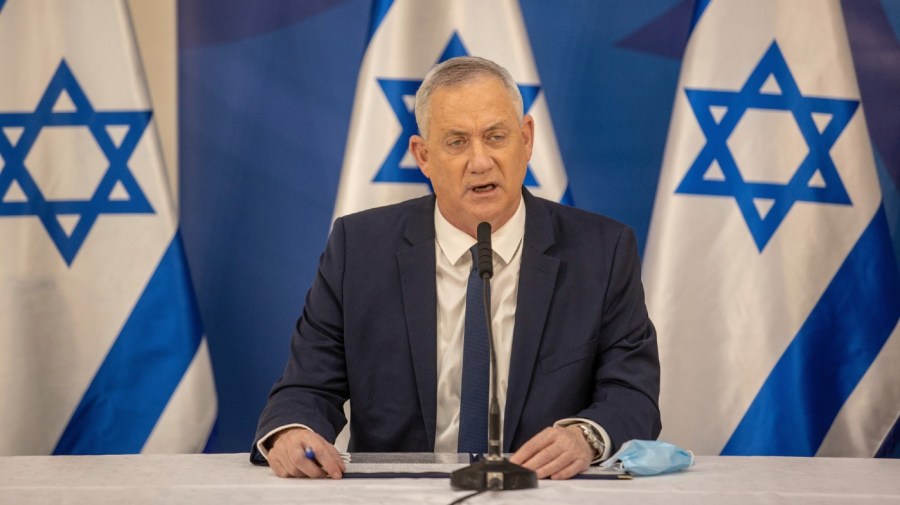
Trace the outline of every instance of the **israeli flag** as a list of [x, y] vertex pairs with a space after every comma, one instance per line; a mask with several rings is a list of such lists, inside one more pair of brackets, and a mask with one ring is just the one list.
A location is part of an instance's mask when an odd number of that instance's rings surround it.
[[206, 444], [216, 417], [216, 401], [209, 357], [190, 283], [143, 74], [125, 1], [0, 0], [0, 192], [0, 434], [0, 455], [39, 454], [84, 454], [201, 451]]
[[408, 151], [409, 137], [418, 133], [414, 113], [414, 96], [425, 75], [434, 65], [453, 57], [469, 55], [487, 58], [506, 68], [516, 81], [523, 96], [525, 112], [532, 115], [535, 121], [535, 144], [525, 183], [533, 194], [552, 200], [572, 204], [565, 172], [518, 3], [514, 0], [438, 0], [425, 3], [415, 0], [375, 0], [369, 42], [360, 70], [348, 140], [334, 213], [334, 217], [427, 194], [432, 190]]
[[644, 262], [648, 307], [660, 334], [662, 437], [702, 454], [824, 456], [872, 456], [878, 454], [900, 415], [900, 275], [890, 240], [870, 141], [839, 0], [714, 0], [698, 2], [677, 91]]

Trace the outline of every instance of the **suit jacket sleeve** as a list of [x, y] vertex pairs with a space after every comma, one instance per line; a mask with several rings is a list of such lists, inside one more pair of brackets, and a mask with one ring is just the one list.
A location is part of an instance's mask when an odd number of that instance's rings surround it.
[[608, 432], [615, 451], [624, 442], [633, 439], [656, 439], [661, 429], [661, 420], [658, 406], [659, 386], [659, 365], [656, 332], [646, 310], [644, 294], [640, 276], [640, 265], [635, 237], [630, 229], [622, 226], [614, 248], [605, 295], [603, 301], [598, 353], [595, 359], [593, 403], [577, 416], [593, 419]]
[[338, 219], [335, 223], [319, 265], [318, 271], [307, 296], [302, 316], [297, 323], [291, 340], [290, 356], [282, 377], [274, 384], [260, 417], [251, 453], [251, 462], [265, 464], [265, 460], [257, 451], [256, 442], [267, 433], [279, 427], [294, 423], [304, 424], [332, 443], [346, 422], [342, 406], [348, 397], [347, 377], [344, 352], [343, 317], [343, 295], [342, 291], [345, 237], [343, 219]]

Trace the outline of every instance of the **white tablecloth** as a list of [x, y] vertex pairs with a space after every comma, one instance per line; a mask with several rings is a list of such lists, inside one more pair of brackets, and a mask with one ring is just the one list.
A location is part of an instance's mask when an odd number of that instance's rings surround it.
[[[391, 479], [349, 478], [339, 481], [276, 478], [268, 468], [251, 466], [247, 454], [221, 454], [213, 455], [50, 456], [0, 457], [0, 504], [83, 504], [87, 505], [164, 503], [179, 504], [392, 504], [447, 504], [468, 492], [451, 490], [448, 479]], [[657, 504], [661, 505], [771, 503], [809, 504], [856, 503], [900, 503], [900, 460], [820, 458], [731, 457], [697, 457], [695, 467], [676, 474], [621, 481], [589, 480], [541, 481], [537, 490], [491, 492], [475, 497], [465, 503], [480, 504]]]

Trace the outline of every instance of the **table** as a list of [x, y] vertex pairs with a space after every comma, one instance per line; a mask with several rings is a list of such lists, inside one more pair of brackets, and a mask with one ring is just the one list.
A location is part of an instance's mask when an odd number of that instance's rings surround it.
[[[252, 467], [246, 454], [219, 454], [211, 455], [43, 456], [0, 457], [0, 504], [93, 504], [282, 504], [447, 504], [469, 492], [451, 490], [448, 479], [404, 478], [389, 479], [349, 478], [339, 481], [276, 478], [267, 467]], [[606, 503], [616, 505], [639, 504], [706, 504], [787, 503], [793, 504], [900, 503], [900, 460], [831, 458], [738, 457], [697, 457], [694, 468], [680, 473], [622, 481], [598, 480], [541, 481], [537, 490], [490, 492], [472, 498], [466, 504], [577, 504]]]

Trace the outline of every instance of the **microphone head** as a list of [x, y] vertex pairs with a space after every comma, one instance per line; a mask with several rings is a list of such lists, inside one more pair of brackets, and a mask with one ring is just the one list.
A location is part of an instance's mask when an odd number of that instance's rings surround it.
[[478, 262], [479, 275], [483, 278], [491, 278], [493, 274], [492, 252], [491, 239], [491, 225], [487, 222], [481, 222], [477, 228], [477, 240]]

